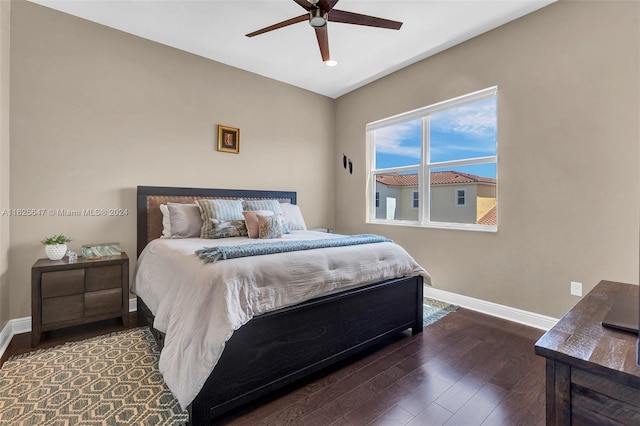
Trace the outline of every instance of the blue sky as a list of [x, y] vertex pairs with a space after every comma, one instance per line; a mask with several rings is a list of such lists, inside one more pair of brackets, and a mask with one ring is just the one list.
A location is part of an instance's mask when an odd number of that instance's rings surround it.
[[[432, 114], [430, 122], [430, 139], [431, 161], [435, 162], [488, 156], [496, 154], [497, 123], [496, 97], [486, 99]], [[375, 131], [376, 155], [376, 168], [384, 168], [415, 165], [420, 164], [421, 126], [421, 119], [415, 119]], [[496, 169], [494, 164], [473, 166], [457, 167], [456, 170], [483, 176], [495, 178]]]

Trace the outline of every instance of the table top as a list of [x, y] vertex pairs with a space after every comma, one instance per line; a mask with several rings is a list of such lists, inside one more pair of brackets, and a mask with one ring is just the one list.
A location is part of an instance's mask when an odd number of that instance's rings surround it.
[[103, 264], [108, 263], [122, 263], [122, 261], [129, 259], [125, 251], [119, 255], [111, 256], [106, 256], [95, 258], [84, 258], [79, 255], [76, 261], [70, 263], [67, 255], [60, 260], [51, 260], [47, 258], [42, 258], [37, 260], [32, 267], [33, 268], [38, 270], [45, 269], [66, 269], [83, 268], [93, 264], [99, 263]]
[[556, 325], [541, 337], [535, 345], [536, 354], [584, 369], [605, 369], [608, 374], [612, 372], [631, 375], [640, 378], [640, 368], [636, 361], [636, 348], [638, 340], [637, 334], [617, 330], [601, 326], [601, 322], [608, 312], [615, 299], [620, 295], [638, 298], [640, 288], [636, 285], [601, 280], [599, 284], [562, 317]]

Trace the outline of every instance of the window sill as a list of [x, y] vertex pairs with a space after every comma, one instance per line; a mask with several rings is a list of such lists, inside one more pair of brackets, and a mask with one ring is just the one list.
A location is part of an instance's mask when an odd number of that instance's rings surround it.
[[461, 223], [434, 223], [422, 224], [418, 222], [412, 221], [392, 220], [394, 221], [386, 220], [371, 220], [366, 222], [369, 224], [380, 225], [399, 226], [420, 228], [443, 229], [456, 230], [480, 232], [498, 233], [497, 225], [459, 224]]

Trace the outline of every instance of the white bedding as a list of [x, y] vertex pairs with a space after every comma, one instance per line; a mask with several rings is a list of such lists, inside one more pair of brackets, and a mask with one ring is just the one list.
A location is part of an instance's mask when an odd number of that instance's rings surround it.
[[[221, 356], [225, 343], [237, 329], [253, 317], [262, 313], [349, 288], [400, 277], [423, 275], [426, 284], [430, 284], [430, 276], [402, 247], [390, 242], [310, 250], [226, 260], [207, 264], [194, 254], [195, 250], [213, 246], [274, 241], [238, 237], [222, 239], [158, 239], [150, 242], [139, 257], [131, 290], [142, 299], [155, 316], [154, 327], [166, 334], [159, 366], [167, 384], [185, 409], [198, 393]], [[294, 231], [283, 238], [290, 240], [303, 240], [338, 237], [337, 235], [310, 231]]]

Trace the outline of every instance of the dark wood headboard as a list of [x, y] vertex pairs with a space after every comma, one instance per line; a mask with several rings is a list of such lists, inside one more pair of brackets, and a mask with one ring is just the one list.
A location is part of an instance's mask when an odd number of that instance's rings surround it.
[[161, 236], [162, 232], [162, 216], [159, 205], [167, 202], [184, 203], [192, 203], [197, 199], [236, 199], [240, 198], [246, 200], [275, 199], [281, 202], [297, 203], [296, 192], [286, 191], [216, 189], [194, 188], [164, 187], [137, 186], [137, 253], [138, 257], [148, 242]]

